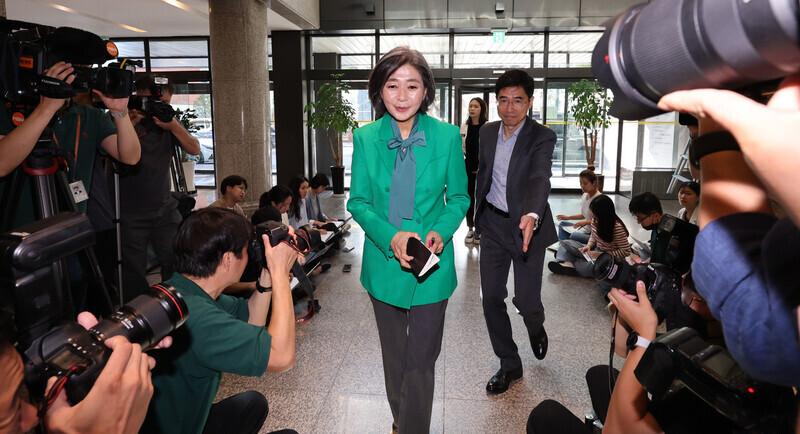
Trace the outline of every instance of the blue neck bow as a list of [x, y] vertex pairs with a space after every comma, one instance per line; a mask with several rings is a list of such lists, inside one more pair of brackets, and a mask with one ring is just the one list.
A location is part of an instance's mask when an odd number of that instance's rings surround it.
[[392, 175], [388, 218], [390, 223], [399, 229], [401, 229], [403, 219], [413, 219], [416, 177], [416, 161], [413, 149], [414, 146], [426, 147], [424, 132], [418, 131], [419, 115], [416, 115], [408, 138], [402, 139], [399, 127], [395, 119], [390, 117], [394, 137], [388, 143], [388, 150], [398, 148]]

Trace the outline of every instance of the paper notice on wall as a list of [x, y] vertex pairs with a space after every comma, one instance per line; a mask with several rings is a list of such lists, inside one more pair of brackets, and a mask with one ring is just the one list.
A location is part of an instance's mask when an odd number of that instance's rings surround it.
[[675, 112], [664, 114], [649, 118], [645, 120], [645, 126], [641, 167], [650, 168], [661, 168], [673, 166], [673, 160], [675, 141]]

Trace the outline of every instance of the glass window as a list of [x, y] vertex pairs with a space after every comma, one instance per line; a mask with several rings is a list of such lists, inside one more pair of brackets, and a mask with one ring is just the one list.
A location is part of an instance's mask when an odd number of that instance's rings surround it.
[[184, 56], [188, 57], [203, 56], [208, 56], [208, 45], [206, 40], [167, 40], [165, 41], [150, 41], [150, 55], [153, 57], [179, 57]]
[[407, 46], [422, 53], [429, 65], [433, 69], [441, 69], [449, 67], [449, 35], [380, 35], [380, 50], [382, 55], [394, 48], [400, 46]]
[[458, 35], [454, 37], [454, 69], [480, 68], [526, 68], [543, 66], [544, 35], [521, 35], [507, 34], [503, 42], [495, 42], [492, 35]]
[[[196, 93], [199, 86], [190, 86], [178, 84], [170, 101], [174, 109], [184, 111], [191, 108], [197, 117], [191, 121], [194, 128], [192, 135], [199, 140], [201, 153], [196, 156], [189, 156], [189, 161], [195, 161], [195, 186], [210, 187], [215, 187], [214, 166], [214, 158], [215, 152], [213, 132], [213, 123], [211, 117], [211, 98], [209, 93]], [[211, 84], [205, 83], [209, 88]]]
[[373, 60], [375, 49], [375, 37], [372, 35], [361, 35], [357, 36], [339, 36], [325, 37], [317, 36], [312, 38], [312, 58], [315, 62], [314, 68], [317, 67], [316, 62], [319, 57], [314, 55], [328, 54], [332, 53], [336, 55], [338, 68], [345, 69], [371, 69], [373, 65]]
[[139, 58], [143, 58], [145, 54], [143, 41], [119, 41], [121, 42], [114, 41], [114, 42], [118, 49], [119, 53], [118, 57]]
[[591, 54], [602, 33], [596, 32], [580, 32], [582, 33], [559, 34], [551, 34], [549, 41], [549, 51], [548, 66], [552, 68], [581, 67], [590, 67]]
[[151, 70], [155, 72], [156, 71], [205, 71], [209, 70], [209, 65], [208, 58], [177, 58], [161, 59], [151, 58]]

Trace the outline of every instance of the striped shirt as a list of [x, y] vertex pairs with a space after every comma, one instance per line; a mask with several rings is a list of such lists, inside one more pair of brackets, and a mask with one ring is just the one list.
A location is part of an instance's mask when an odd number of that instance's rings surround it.
[[596, 219], [592, 219], [591, 228], [591, 235], [589, 240], [589, 244], [593, 243], [601, 250], [614, 256], [622, 258], [629, 256], [631, 252], [628, 240], [628, 233], [621, 223], [617, 220], [615, 223], [613, 238], [612, 242], [608, 242], [599, 237], [596, 226]]

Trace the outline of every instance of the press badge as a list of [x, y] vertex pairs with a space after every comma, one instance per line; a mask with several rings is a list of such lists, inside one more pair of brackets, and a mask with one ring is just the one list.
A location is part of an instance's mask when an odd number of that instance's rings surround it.
[[83, 182], [80, 180], [69, 184], [70, 189], [73, 195], [74, 200], [76, 204], [88, 200], [88, 194], [84, 186]]

